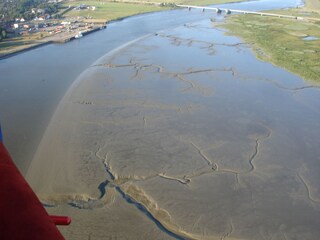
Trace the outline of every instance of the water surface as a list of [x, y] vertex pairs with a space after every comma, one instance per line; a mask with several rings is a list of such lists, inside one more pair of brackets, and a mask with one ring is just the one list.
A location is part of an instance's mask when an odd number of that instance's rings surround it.
[[[217, 16], [209, 11], [203, 13], [199, 11], [175, 10], [148, 14], [128, 18], [122, 21], [109, 24], [107, 29], [88, 36], [84, 38], [61, 45], [57, 44], [43, 47], [0, 61], [0, 70], [3, 74], [0, 78], [0, 107], [1, 121], [6, 145], [20, 170], [25, 174], [33, 155], [51, 118], [54, 111], [70, 85], [83, 70], [104, 54], [125, 43], [147, 34], [188, 23]], [[293, 0], [280, 1], [270, 0], [244, 2], [218, 6], [234, 9], [262, 10], [276, 8], [283, 8], [292, 6], [301, 5], [301, 1]]]
[[306, 36], [308, 37], [304, 37], [303, 40], [309, 41], [313, 40], [317, 40], [320, 38], [313, 36]]

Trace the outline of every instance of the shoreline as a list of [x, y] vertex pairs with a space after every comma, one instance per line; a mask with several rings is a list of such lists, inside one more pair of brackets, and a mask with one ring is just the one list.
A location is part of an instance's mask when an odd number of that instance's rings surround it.
[[52, 41], [47, 41], [47, 42], [36, 44], [32, 46], [24, 48], [14, 51], [10, 53], [5, 54], [0, 56], [0, 60], [6, 59], [17, 55], [24, 52], [39, 48], [53, 43]]
[[[60, 40], [46, 40], [48, 41], [43, 40], [43, 42], [35, 42], [32, 46], [22, 47], [22, 48], [8, 53], [0, 54], [0, 61], [17, 55], [34, 49], [39, 48], [43, 46], [55, 43], [59, 44], [63, 44], [72, 41], [76, 39], [75, 36], [71, 36], [73, 37], [67, 37], [63, 38]], [[91, 30], [84, 32], [82, 32], [84, 38], [84, 36], [85, 36], [93, 33], [100, 30], [106, 29], [108, 25], [113, 23], [120, 22], [126, 19], [137, 16], [141, 16], [146, 14], [155, 13], [153, 12], [142, 12], [144, 13], [139, 13], [130, 15], [123, 17], [118, 18], [105, 21], [104, 21], [102, 25], [95, 28]], [[167, 9], [156, 11], [157, 12], [175, 10], [180, 8], [175, 8], [173, 9]]]
[[[0, 60], [1, 60], [15, 56], [21, 53], [22, 53], [48, 45], [54, 43], [62, 44], [65, 43], [72, 41], [76, 39], [74, 36], [70, 37], [69, 36], [64, 38], [60, 40], [50, 40], [42, 42], [36, 43], [34, 45], [23, 48], [13, 51], [9, 53], [0, 54]], [[140, 13], [114, 19], [109, 20], [104, 22], [102, 26], [99, 26], [91, 30], [82, 33], [84, 37], [85, 36], [91, 34], [97, 31], [102, 30], [106, 28], [108, 24], [119, 22], [132, 17], [146, 15], [144, 14], [155, 13], [153, 12], [142, 12], [144, 13]], [[320, 7], [320, 3], [314, 0], [303, 0], [303, 4], [301, 7], [307, 11], [311, 11], [310, 6], [314, 6], [314, 4], [319, 4], [319, 8]], [[179, 6], [175, 8], [156, 11], [157, 12], [174, 10], [181, 9]], [[245, 2], [245, 0], [241, 1], [226, 2], [229, 4], [241, 2]], [[217, 4], [208, 4], [210, 5], [198, 6], [200, 7], [209, 6], [213, 6]], [[320, 10], [312, 10], [315, 11], [320, 11]]]
[[[61, 40], [50, 40], [37, 43], [31, 46], [23, 47], [22, 48], [8, 53], [0, 54], [0, 61], [17, 55], [40, 47], [54, 43], [62, 44], [65, 43], [75, 40], [75, 39], [74, 35], [73, 37], [66, 37]], [[123, 17], [118, 18], [105, 21], [104, 21], [102, 26], [98, 27], [95, 28], [86, 32], [83, 32], [83, 36], [88, 35], [97, 31], [102, 30], [105, 28], [107, 28], [108, 24], [119, 22], [129, 18], [138, 16], [142, 16], [146, 14], [155, 13], [153, 12], [142, 12], [144, 13], [139, 13], [130, 15]], [[181, 9], [180, 7], [175, 7], [177, 8], [166, 9], [160, 10], [155, 12], [169, 11]], [[242, 0], [243, 1], [238, 1], [226, 2], [225, 4], [229, 4], [241, 2], [245, 2], [246, 0]], [[216, 5], [218, 4], [211, 4], [207, 5], [204, 6], [211, 6]], [[224, 4], [225, 3], [218, 3], [220, 4]], [[247, 0], [248, 1], [253, 1], [251, 0]]]
[[[75, 36], [68, 36], [66, 37], [65, 37], [60, 40], [50, 40], [42, 42], [36, 43], [34, 45], [26, 47], [27, 48], [22, 48], [18, 50], [5, 54], [1, 55], [0, 53], [0, 60], [6, 59], [17, 55], [31, 50], [35, 49], [51, 44], [61, 44], [66, 43], [72, 41], [76, 39]], [[84, 32], [82, 32], [83, 36], [85, 36], [104, 29], [106, 28], [106, 25], [102, 25], [101, 27], [97, 27], [88, 31]]]
[[[39, 43], [35, 43], [34, 45], [23, 48], [9, 53], [1, 54], [0, 55], [0, 60], [6, 59], [17, 55], [28, 51], [42, 47], [46, 45], [53, 44], [63, 44], [77, 39], [73, 36], [71, 37], [66, 37], [60, 40], [51, 40]], [[133, 17], [140, 16], [147, 14], [153, 13], [155, 12], [143, 12], [145, 13], [140, 13], [131, 15], [124, 17], [114, 19], [104, 22], [102, 26], [94, 28], [94, 29], [84, 32], [82, 32], [84, 38], [87, 35], [91, 34], [96, 32], [107, 28], [108, 24], [116, 23]], [[167, 9], [162, 11], [169, 11], [174, 10], [180, 9], [178, 8], [174, 9], [168, 10]], [[161, 12], [161, 11], [157, 11], [157, 12]]]

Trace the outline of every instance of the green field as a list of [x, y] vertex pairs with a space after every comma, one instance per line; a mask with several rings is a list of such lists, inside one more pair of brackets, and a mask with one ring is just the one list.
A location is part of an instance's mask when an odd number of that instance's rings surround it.
[[234, 2], [240, 2], [245, 0], [181, 0], [174, 0], [173, 2], [181, 4], [189, 5], [202, 6], [217, 4], [227, 3]]
[[[226, 24], [222, 25], [231, 31], [228, 34], [237, 35], [244, 39], [246, 42], [251, 43], [258, 57], [263, 60], [268, 61], [300, 76], [305, 79], [315, 81], [320, 83], [320, 23], [314, 23], [298, 20], [294, 20], [271, 17], [264, 17], [256, 15], [251, 15], [234, 15], [229, 17]], [[285, 11], [277, 12], [283, 14], [288, 14], [295, 13], [295, 15], [302, 14], [295, 10], [289, 10]], [[309, 36], [318, 38], [314, 40], [305, 40], [304, 38]], [[320, 18], [320, 16], [314, 14], [311, 16]], [[300, 16], [305, 16], [306, 13]]]
[[102, 19], [106, 21], [114, 20], [128, 16], [149, 12], [164, 10], [170, 8], [161, 7], [153, 5], [141, 4], [118, 3], [114, 2], [96, 1], [74, 1], [71, 3], [66, 3], [66, 5], [70, 4], [73, 6], [78, 6], [81, 4], [85, 4], [90, 6], [94, 6], [97, 8], [94, 10], [72, 10], [66, 13], [63, 17], [83, 17], [97, 19]]
[[125, 17], [143, 13], [156, 11], [167, 10], [171, 7], [162, 7], [146, 3], [146, 2], [169, 3], [181, 4], [198, 5], [205, 5], [225, 3], [229, 2], [244, 1], [242, 0], [153, 0], [149, 1], [149, 0], [141, 2], [142, 1], [137, 0], [136, 2], [140, 2], [142, 3], [130, 3], [129, 4], [130, 0], [126, 1], [126, 3], [114, 1], [87, 1], [72, 1], [63, 3], [65, 8], [70, 5], [73, 7], [83, 4], [96, 7], [96, 10], [72, 10], [65, 13], [63, 17], [83, 17], [97, 19], [103, 19], [107, 21], [114, 20]]

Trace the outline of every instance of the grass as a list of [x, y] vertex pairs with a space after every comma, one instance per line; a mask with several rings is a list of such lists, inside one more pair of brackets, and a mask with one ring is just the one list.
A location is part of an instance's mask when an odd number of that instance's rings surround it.
[[[222, 25], [230, 30], [230, 34], [239, 36], [247, 42], [252, 44], [258, 58], [272, 63], [300, 76], [307, 80], [311, 80], [320, 83], [320, 27], [320, 23], [314, 23], [302, 21], [270, 17], [263, 17], [256, 15], [251, 15], [234, 15], [228, 18], [227, 23]], [[295, 13], [295, 15], [300, 15], [297, 8], [296, 10], [287, 10], [277, 11], [278, 13], [285, 14]], [[307, 36], [313, 36], [319, 38], [316, 40], [307, 41], [302, 38]], [[313, 13], [312, 17], [320, 17], [319, 15]]]
[[204, 6], [208, 5], [219, 4], [235, 2], [240, 2], [244, 0], [185, 0], [181, 1], [179, 0], [175, 0], [174, 2], [187, 5]]
[[[170, 8], [161, 7], [153, 5], [142, 4], [120, 3], [115, 2], [97, 1], [73, 1], [71, 6], [77, 6], [81, 4], [85, 4], [88, 5], [97, 7], [95, 10], [73, 10], [66, 13], [64, 17], [83, 17], [97, 19], [103, 19], [106, 21], [114, 20], [125, 17], [138, 14], [163, 10]], [[70, 3], [66, 3], [67, 6]]]
[[37, 33], [35, 34], [12, 38], [5, 39], [2, 41], [0, 41], [0, 56], [3, 55], [13, 53], [20, 50], [34, 46], [40, 43], [37, 41], [43, 38], [43, 37], [49, 35], [46, 33]]
[[[134, 3], [130, 3], [129, 4], [130, 0], [128, 0], [124, 3], [115, 1], [94, 1], [90, 0], [86, 1], [69, 1], [65, 2], [63, 6], [66, 7], [70, 5], [73, 6], [79, 6], [80, 4], [84, 4], [97, 7], [95, 10], [78, 10], [80, 11], [73, 10], [69, 11], [64, 14], [65, 17], [83, 17], [97, 19], [104, 19], [107, 21], [113, 20], [142, 13], [164, 10], [171, 9], [168, 7], [162, 7], [154, 5], [146, 4], [144, 2], [154, 2], [161, 3], [168, 2], [178, 4], [201, 5], [219, 4], [223, 3], [234, 2], [239, 2], [244, 0], [147, 0], [140, 3], [142, 4]], [[139, 2], [139, 0], [135, 0], [135, 2]]]

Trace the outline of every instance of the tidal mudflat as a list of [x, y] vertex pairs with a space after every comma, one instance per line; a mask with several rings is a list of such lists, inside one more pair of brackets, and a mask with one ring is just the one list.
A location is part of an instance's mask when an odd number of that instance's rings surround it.
[[214, 26], [210, 19], [151, 34], [108, 54], [96, 62], [79, 77], [62, 101], [52, 119], [40, 144], [27, 174], [28, 181], [52, 213], [70, 215], [73, 219], [72, 225], [61, 230], [67, 239], [284, 239], [320, 239], [320, 209], [320, 89], [287, 72], [268, 63], [258, 61], [248, 45], [233, 36], [224, 36], [224, 30]]

